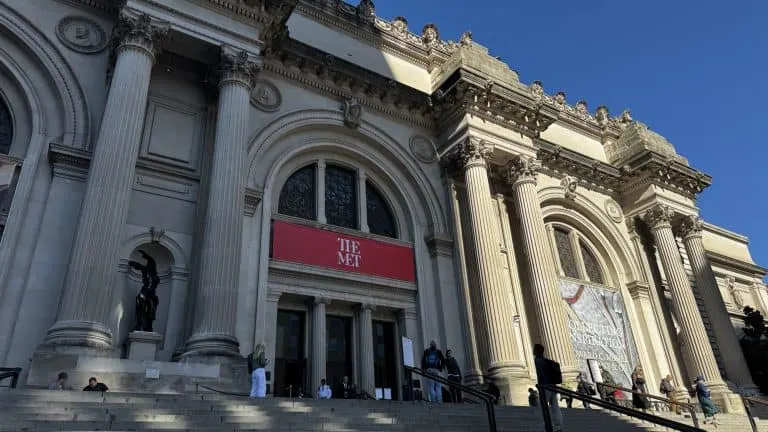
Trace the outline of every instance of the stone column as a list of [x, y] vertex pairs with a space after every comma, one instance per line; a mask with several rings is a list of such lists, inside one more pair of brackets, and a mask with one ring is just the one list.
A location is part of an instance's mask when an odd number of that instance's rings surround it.
[[525, 264], [530, 284], [529, 290], [534, 305], [539, 341], [546, 349], [545, 355], [559, 362], [566, 382], [575, 381], [579, 368], [572, 344], [564, 302], [561, 297], [558, 276], [558, 272], [548, 240], [548, 236], [540, 206], [537, 188], [537, 175], [540, 165], [534, 158], [519, 156], [507, 165], [506, 179], [512, 188], [516, 210], [520, 223], [520, 231], [522, 239], [522, 254], [525, 258]]
[[702, 222], [698, 217], [690, 215], [683, 218], [678, 228], [679, 233], [683, 240], [698, 289], [701, 295], [711, 323], [715, 338], [718, 344], [728, 377], [738, 385], [753, 390], [757, 389], [751, 377], [732, 323], [718, 286], [702, 240]]
[[168, 25], [154, 22], [146, 15], [138, 15], [122, 10], [115, 32], [120, 41], [116, 49], [116, 62], [97, 141], [91, 161], [82, 206], [56, 322], [48, 331], [46, 338], [47, 344], [86, 346], [97, 348], [109, 348], [113, 346], [112, 333], [107, 324], [112, 310], [112, 293], [117, 273], [118, 255], [128, 210], [147, 103], [148, 92], [152, 67], [160, 50], [160, 43], [168, 33]]
[[359, 319], [360, 363], [360, 389], [366, 391], [370, 396], [375, 396], [374, 354], [372, 322], [372, 311], [376, 308], [372, 305], [363, 303], [360, 307]]
[[210, 173], [208, 200], [200, 253], [200, 274], [197, 286], [193, 333], [187, 341], [185, 357], [218, 355], [225, 356], [239, 356], [238, 341], [234, 335], [236, 320], [235, 314], [241, 265], [246, 162], [250, 105], [250, 93], [259, 69], [257, 63], [244, 51], [236, 52], [226, 47], [222, 51], [218, 70], [220, 74], [217, 123]]
[[[722, 379], [718, 367], [707, 333], [701, 318], [693, 292], [683, 265], [679, 249], [672, 228], [672, 223], [675, 213], [668, 206], [657, 204], [645, 213], [644, 219], [650, 228], [657, 247], [660, 259], [672, 296], [672, 301], [680, 327], [679, 339], [682, 344], [688, 370], [692, 373], [703, 375], [707, 381], [714, 398], [726, 412], [739, 411], [738, 403], [732, 403], [728, 389]], [[695, 377], [685, 377], [680, 381], [687, 382]]]
[[473, 261], [469, 264], [476, 269], [476, 289], [479, 301], [478, 307], [481, 311], [485, 326], [484, 331], [487, 344], [488, 373], [494, 378], [503, 394], [509, 394], [513, 377], [522, 371], [522, 365], [515, 341], [511, 319], [514, 314], [510, 302], [510, 287], [501, 270], [501, 234], [497, 218], [493, 206], [488, 175], [488, 159], [493, 150], [493, 145], [484, 141], [470, 137], [458, 147], [458, 161], [463, 170], [466, 188], [470, 230], [475, 253], [470, 255]]
[[313, 387], [310, 389], [314, 392], [320, 385], [320, 380], [326, 377], [327, 349], [326, 314], [326, 305], [330, 304], [330, 300], [324, 298], [314, 297], [314, 306], [312, 316], [313, 323], [312, 334], [312, 348], [311, 367], [312, 372], [311, 376]]

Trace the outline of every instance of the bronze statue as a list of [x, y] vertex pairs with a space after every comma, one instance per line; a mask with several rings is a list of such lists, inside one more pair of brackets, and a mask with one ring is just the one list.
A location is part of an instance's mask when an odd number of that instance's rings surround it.
[[135, 331], [140, 331], [153, 332], [152, 324], [156, 317], [156, 311], [159, 301], [156, 291], [160, 281], [155, 260], [144, 251], [138, 251], [146, 261], [145, 266], [135, 261], [129, 261], [130, 267], [141, 271], [143, 284], [139, 293], [136, 297], [136, 322]]

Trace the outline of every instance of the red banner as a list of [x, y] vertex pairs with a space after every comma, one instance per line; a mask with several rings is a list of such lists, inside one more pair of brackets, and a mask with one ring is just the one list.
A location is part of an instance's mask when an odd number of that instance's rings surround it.
[[327, 230], [310, 227], [278, 220], [273, 220], [272, 256], [274, 260], [291, 262], [406, 281], [415, 281], [415, 268], [412, 248], [381, 241], [373, 240]]

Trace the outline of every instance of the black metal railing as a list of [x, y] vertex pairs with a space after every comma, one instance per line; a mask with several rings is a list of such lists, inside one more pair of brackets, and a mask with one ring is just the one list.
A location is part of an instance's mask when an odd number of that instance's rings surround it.
[[758, 427], [753, 414], [752, 408], [757, 405], [761, 406], [768, 407], [768, 401], [759, 398], [753, 397], [749, 397], [743, 396], [742, 399], [748, 419], [749, 419], [750, 425], [753, 432], [758, 432]]
[[[680, 402], [654, 395], [630, 389], [616, 385], [601, 383], [597, 383], [598, 393], [602, 395], [604, 394], [603, 388], [617, 390], [639, 396], [651, 400], [655, 410], [660, 411], [661, 409], [666, 407], [677, 406], [689, 413], [690, 416], [695, 427], [699, 427], [699, 421], [696, 413], [697, 405], [684, 402]], [[631, 405], [626, 407], [629, 408], [635, 408]]]
[[495, 397], [489, 394], [467, 386], [454, 382], [448, 380], [440, 376], [431, 374], [420, 369], [405, 366], [405, 376], [409, 395], [411, 400], [415, 401], [412, 384], [412, 374], [415, 374], [447, 386], [451, 388], [481, 399], [485, 403], [487, 413], [490, 432], [497, 432], [497, 428], [494, 407]]
[[0, 387], [15, 388], [17, 387], [19, 378], [22, 370], [22, 368], [14, 368], [0, 367], [0, 383], [4, 380], [10, 379], [10, 383], [7, 385], [0, 385]]
[[551, 417], [545, 392], [555, 392], [565, 397], [574, 399], [614, 412], [632, 417], [674, 430], [686, 432], [703, 432], [703, 429], [678, 422], [662, 417], [650, 414], [646, 412], [629, 408], [599, 399], [554, 385], [537, 384], [536, 386], [539, 392], [539, 397], [545, 424], [545, 430], [548, 432], [553, 432], [553, 426]]

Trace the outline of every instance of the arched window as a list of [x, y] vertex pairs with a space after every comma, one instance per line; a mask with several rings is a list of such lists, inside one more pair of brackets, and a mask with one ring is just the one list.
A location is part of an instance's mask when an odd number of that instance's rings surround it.
[[557, 252], [557, 256], [563, 276], [576, 279], [593, 282], [600, 284], [606, 284], [605, 276], [599, 260], [588, 244], [584, 239], [583, 235], [577, 231], [558, 225], [552, 227], [553, 239]]
[[370, 232], [374, 234], [395, 238], [397, 237], [397, 230], [394, 218], [391, 211], [384, 198], [370, 182], [366, 182], [366, 207], [367, 219]]
[[[366, 217], [368, 232], [374, 234], [398, 239], [398, 230], [394, 214], [387, 200], [374, 183], [366, 179], [366, 175], [362, 170], [330, 163], [318, 162], [306, 166], [294, 172], [283, 185], [278, 201], [278, 213], [284, 215], [310, 220], [351, 229], [361, 229], [361, 218]], [[323, 204], [324, 212], [316, 207], [318, 202]], [[324, 181], [317, 184], [320, 176]]]
[[9, 153], [13, 135], [13, 128], [10, 111], [2, 99], [0, 97], [0, 153], [5, 154]]
[[303, 219], [316, 220], [316, 165], [312, 164], [300, 169], [292, 174], [285, 183], [281, 191], [278, 204], [278, 213]]

